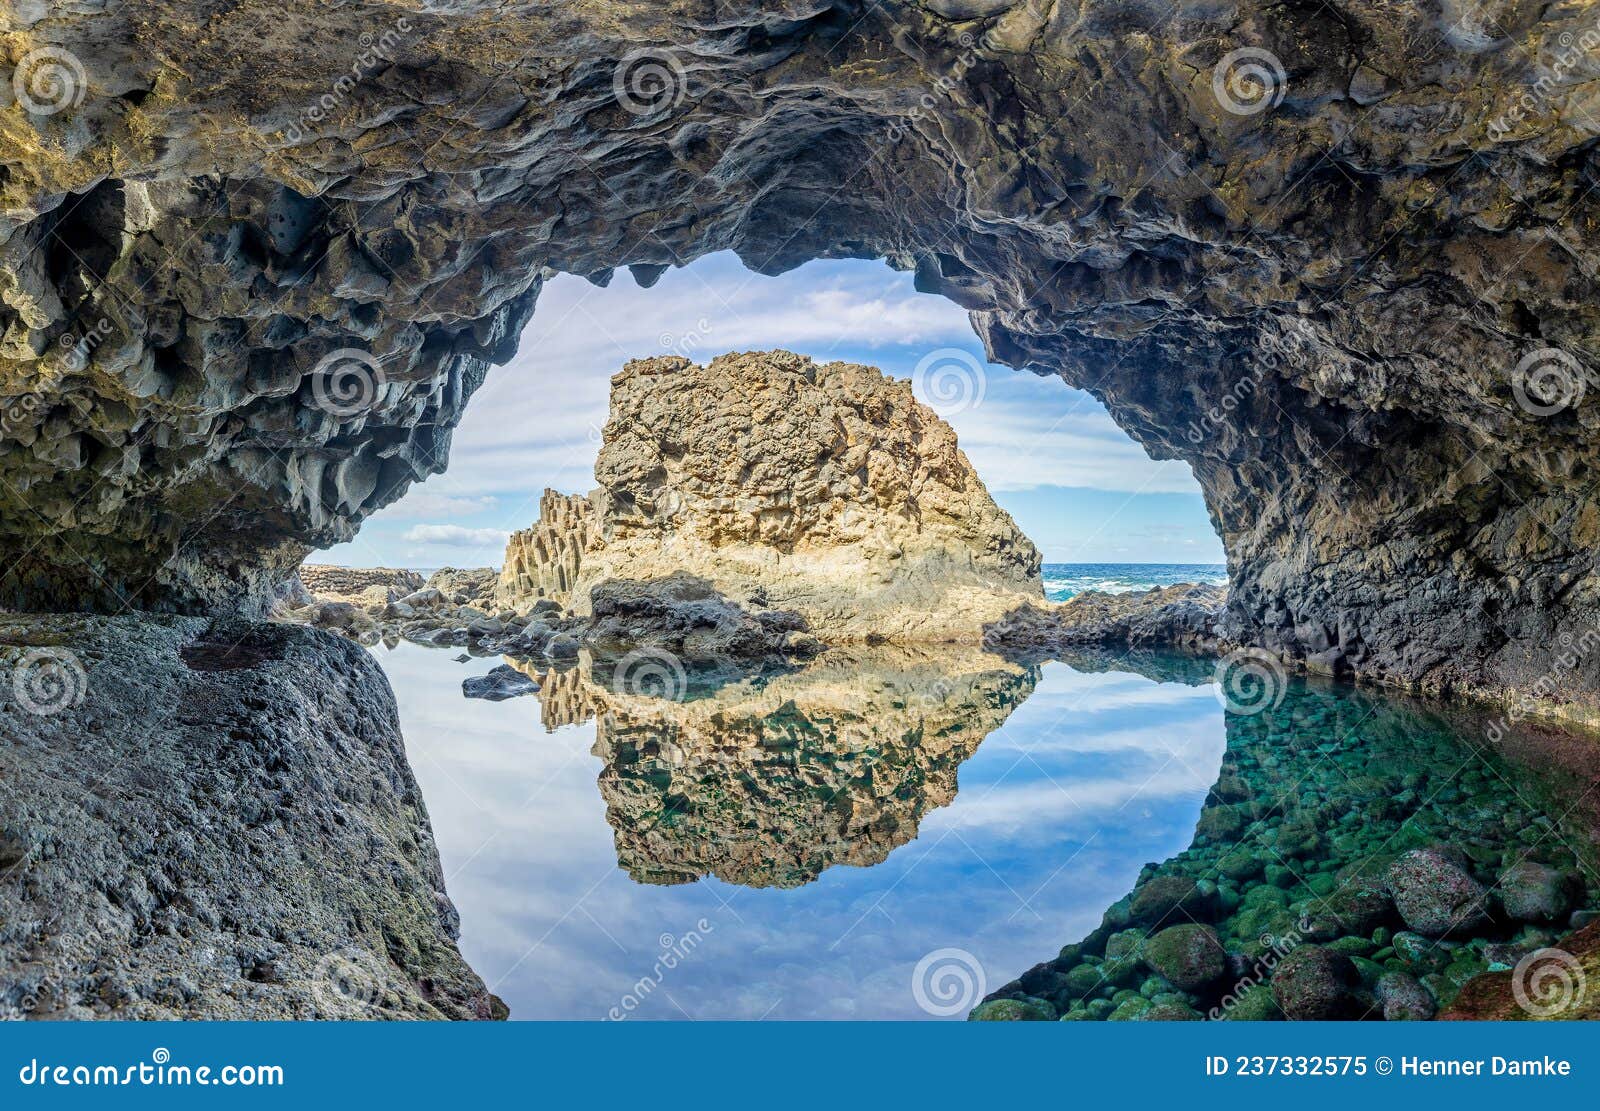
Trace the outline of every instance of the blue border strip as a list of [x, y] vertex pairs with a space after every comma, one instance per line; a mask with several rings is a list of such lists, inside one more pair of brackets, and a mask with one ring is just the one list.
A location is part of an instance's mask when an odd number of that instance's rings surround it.
[[[319, 1107], [347, 1099], [361, 1106], [460, 1106], [460, 1100], [493, 1097], [531, 1106], [578, 1099], [599, 1107], [676, 1105], [760, 1111], [783, 1107], [855, 1107], [881, 1101], [894, 1106], [1020, 1106], [1017, 1098], [1050, 1100], [1048, 1107], [1095, 1101], [1129, 1107], [1233, 1108], [1266, 1090], [1299, 1108], [1351, 1108], [1353, 1099], [1408, 1107], [1436, 1092], [1455, 1107], [1550, 1099], [1592, 1108], [1600, 1095], [1600, 1029], [1591, 1023], [1382, 1024], [567, 1024], [3, 1024], [0, 1033], [0, 1107], [107, 1104], [162, 1107], [231, 1104]], [[282, 1086], [199, 1085], [194, 1072], [207, 1067], [214, 1082], [224, 1066], [282, 1068]], [[52, 1078], [98, 1067], [134, 1078], [130, 1084], [59, 1085]], [[1555, 1074], [1495, 1075], [1494, 1058], [1554, 1063]], [[1482, 1062], [1474, 1073], [1419, 1075], [1409, 1061]], [[188, 1085], [175, 1081], [188, 1068]]]

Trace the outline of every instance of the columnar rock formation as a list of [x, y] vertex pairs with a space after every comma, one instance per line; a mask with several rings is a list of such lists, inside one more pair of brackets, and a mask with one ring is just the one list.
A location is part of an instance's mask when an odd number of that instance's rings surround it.
[[896, 647], [831, 652], [799, 672], [760, 682], [731, 684], [706, 697], [690, 692], [671, 659], [642, 653], [605, 672], [587, 667], [543, 673], [539, 695], [547, 728], [598, 718], [595, 752], [605, 763], [599, 779], [621, 866], [642, 883], [688, 883], [707, 875], [752, 887], [795, 887], [812, 881], [833, 864], [873, 865], [916, 837], [923, 816], [954, 801], [959, 767], [1034, 689], [1039, 673], [976, 650], [920, 652]]
[[634, 360], [612, 379], [611, 411], [594, 471], [601, 487], [585, 500], [547, 494], [541, 506], [551, 517], [510, 541], [501, 584], [501, 602], [517, 606], [546, 596], [588, 613], [594, 586], [618, 580], [648, 583], [685, 571], [737, 601], [799, 614], [823, 641], [975, 639], [983, 624], [1030, 600], [1042, 600], [1039, 554], [1008, 515], [994, 503], [958, 446], [951, 426], [915, 399], [909, 382], [887, 378], [874, 368], [841, 363], [819, 364], [785, 351], [722, 356], [702, 367], [680, 357]]
[[531, 528], [515, 533], [509, 538], [496, 597], [509, 603], [520, 604], [529, 599], [567, 597], [578, 582], [583, 555], [595, 539], [594, 510], [589, 498], [578, 495], [564, 495], [546, 488], [541, 498], [538, 521]]
[[0, 48], [0, 379], [7, 421], [0, 467], [0, 602], [38, 607], [258, 605], [307, 549], [347, 538], [364, 517], [443, 465], [451, 431], [489, 362], [507, 358], [549, 272], [607, 278], [624, 264], [644, 281], [709, 251], [731, 249], [763, 273], [820, 257], [881, 257], [969, 309], [994, 357], [1089, 388], [1154, 456], [1187, 460], [1203, 486], [1231, 563], [1230, 617], [1242, 640], [1427, 687], [1528, 688], [1549, 672], [1563, 696], [1594, 704], [1600, 653], [1567, 658], [1600, 603], [1595, 566], [1598, 391], [1585, 389], [1600, 353], [1596, 238], [1597, 32], [1589, 6], [1367, 0], [1147, 8], [1114, 0], [757, 0], [495, 4], [228, 0], [8, 6]]

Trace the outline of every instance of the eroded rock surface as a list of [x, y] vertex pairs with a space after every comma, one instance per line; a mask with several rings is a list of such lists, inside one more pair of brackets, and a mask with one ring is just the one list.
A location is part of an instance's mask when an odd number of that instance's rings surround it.
[[505, 1012], [456, 949], [458, 917], [447, 895], [424, 804], [405, 758], [392, 693], [374, 660], [358, 646], [314, 630], [227, 620], [63, 617], [58, 619], [0, 618], [5, 704], [0, 710], [0, 1017], [141, 1019], [492, 1018]]
[[635, 360], [612, 379], [611, 411], [594, 471], [601, 487], [583, 500], [548, 493], [541, 505], [552, 517], [510, 540], [498, 598], [513, 607], [549, 597], [586, 615], [596, 588], [621, 580], [645, 584], [677, 574], [691, 575], [741, 604], [799, 615], [808, 631], [826, 643], [949, 640], [969, 635], [1030, 599], [1042, 601], [1039, 553], [984, 488], [945, 421], [915, 399], [909, 382], [887, 378], [877, 369], [845, 363], [818, 364], [802, 356], [778, 351], [724, 356], [700, 367], [681, 357]]
[[1554, 698], [1594, 709], [1600, 653], [1567, 654], [1597, 612], [1596, 361], [1598, 58], [1593, 10], [1582, 4], [1397, 5], [1386, 0], [1149, 9], [1118, 2], [867, 0], [458, 3], [162, 0], [142, 4], [10, 5], [0, 34], [0, 364], [7, 430], [0, 459], [0, 601], [14, 606], [258, 606], [307, 550], [346, 539], [363, 518], [445, 463], [451, 431], [490, 362], [507, 358], [551, 271], [606, 279], [621, 265], [644, 281], [709, 251], [728, 249], [768, 274], [816, 257], [882, 257], [968, 309], [994, 357], [1087, 387], [1152, 454], [1192, 465], [1230, 556], [1229, 616], [1241, 641], [1420, 686], [1506, 692], [1557, 674]]
[[595, 752], [605, 763], [599, 779], [621, 866], [642, 883], [687, 884], [707, 875], [751, 887], [795, 887], [815, 880], [828, 866], [876, 864], [915, 837], [923, 816], [955, 800], [958, 768], [1033, 690], [1039, 672], [980, 651], [947, 649], [928, 651], [887, 646], [833, 650], [795, 672], [705, 688], [672, 657], [646, 651], [618, 660], [540, 673], [543, 721], [550, 728], [597, 718]]

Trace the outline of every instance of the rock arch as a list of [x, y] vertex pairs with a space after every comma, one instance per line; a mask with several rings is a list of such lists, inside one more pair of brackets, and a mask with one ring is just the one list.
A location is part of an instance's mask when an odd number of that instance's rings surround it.
[[608, 3], [195, 0], [105, 4], [100, 15], [25, 0], [9, 6], [0, 36], [13, 75], [0, 107], [0, 393], [7, 403], [0, 452], [0, 603], [32, 608], [252, 609], [307, 549], [345, 539], [365, 516], [444, 464], [451, 429], [491, 363], [507, 359], [549, 273], [653, 275], [711, 250], [733, 249], [754, 269], [773, 273], [815, 257], [882, 257], [967, 308], [994, 357], [1088, 388], [1150, 453], [1191, 463], [1230, 556], [1234, 633], [1320, 667], [1436, 687], [1526, 689], [1551, 670], [1585, 704], [1600, 683], [1588, 646], [1600, 515], [1592, 489], [1596, 390], [1573, 401], [1595, 362], [1597, 26], [1582, 6], [1367, 0], [1194, 8], [1103, 0], [674, 0]]

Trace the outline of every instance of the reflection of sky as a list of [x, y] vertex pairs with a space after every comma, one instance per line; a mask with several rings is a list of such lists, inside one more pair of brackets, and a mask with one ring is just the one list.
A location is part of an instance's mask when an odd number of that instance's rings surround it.
[[684, 937], [703, 918], [710, 927], [692, 955], [669, 970], [635, 1014], [647, 1019], [923, 1018], [910, 990], [913, 968], [926, 953], [954, 946], [977, 956], [993, 989], [1096, 927], [1105, 908], [1128, 892], [1142, 866], [1185, 848], [1225, 747], [1222, 713], [1209, 688], [1164, 684], [1128, 674], [1083, 674], [1049, 663], [1036, 691], [960, 770], [960, 795], [950, 807], [925, 816], [918, 837], [873, 868], [834, 867], [809, 886], [788, 891], [744, 889], [713, 879], [675, 888], [638, 885], [619, 869], [598, 788], [593, 723], [545, 734], [534, 697], [495, 704], [461, 697], [460, 681], [494, 666], [492, 658], [455, 666], [444, 653], [404, 645], [380, 656], [396, 691], [410, 757], [431, 814], [451, 896], [462, 914], [462, 952], [517, 1018], [603, 1018], [658, 961], [663, 936]]

